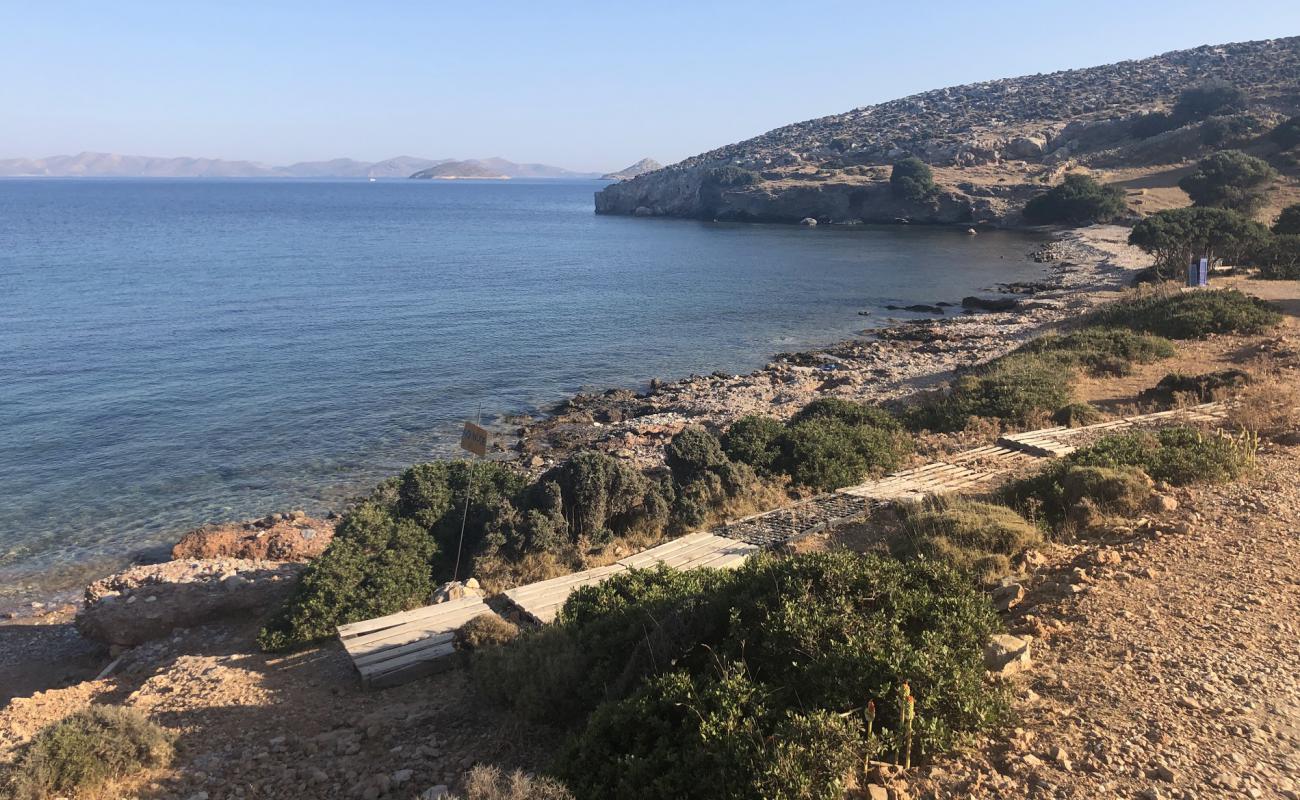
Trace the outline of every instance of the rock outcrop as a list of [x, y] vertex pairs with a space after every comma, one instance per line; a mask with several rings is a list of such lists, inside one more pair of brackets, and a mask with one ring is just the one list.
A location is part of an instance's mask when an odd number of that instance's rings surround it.
[[[1253, 117], [1269, 121], [1300, 111], [1294, 76], [1300, 73], [1300, 37], [1203, 47], [1104, 66], [951, 87], [788, 126], [604, 188], [595, 195], [596, 213], [672, 216], [714, 219], [793, 222], [810, 217], [823, 222], [896, 222], [954, 223], [974, 221], [1017, 225], [1024, 201], [1072, 167], [1108, 167], [1165, 163], [1195, 157], [1211, 146], [1196, 122], [1153, 137], [1142, 138], [1135, 127], [1148, 113], [1169, 107], [1181, 91], [1210, 80], [1226, 81], [1247, 92]], [[889, 165], [910, 154], [934, 166], [940, 193], [920, 204], [895, 199], [888, 189]]]
[[202, 561], [173, 561], [155, 565], [138, 566], [93, 583], [86, 589], [84, 606], [76, 618], [76, 626], [83, 636], [112, 645], [132, 646], [167, 635], [177, 628], [189, 627], [216, 619], [259, 614], [281, 602], [295, 585], [303, 566], [297, 563], [239, 559], [221, 559]]
[[310, 518], [303, 511], [292, 511], [287, 513], [274, 513], [262, 518], [241, 523], [210, 524], [186, 533], [172, 549], [172, 559], [213, 559], [217, 558], [262, 559], [277, 561], [306, 561], [318, 557], [332, 541], [334, 530], [334, 521]]

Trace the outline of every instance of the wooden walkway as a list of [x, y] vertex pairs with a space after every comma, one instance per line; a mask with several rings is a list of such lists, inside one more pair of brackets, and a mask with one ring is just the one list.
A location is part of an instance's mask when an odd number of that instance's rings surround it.
[[[943, 494], [987, 489], [1010, 472], [1038, 459], [1066, 455], [1109, 431], [1184, 423], [1219, 423], [1228, 413], [1223, 403], [1208, 403], [1197, 406], [1124, 418], [1077, 428], [1056, 427], [1004, 436], [997, 443], [958, 453], [933, 463], [895, 473], [785, 507], [740, 519], [706, 532], [686, 535], [604, 566], [508, 590], [501, 596], [525, 617], [538, 625], [551, 624], [572, 592], [625, 571], [663, 564], [676, 569], [736, 567], [759, 550], [783, 544], [857, 518], [873, 506]], [[367, 687], [394, 685], [434, 671], [438, 662], [453, 652], [453, 633], [476, 615], [493, 612], [480, 598], [465, 598], [340, 627], [337, 632]]]

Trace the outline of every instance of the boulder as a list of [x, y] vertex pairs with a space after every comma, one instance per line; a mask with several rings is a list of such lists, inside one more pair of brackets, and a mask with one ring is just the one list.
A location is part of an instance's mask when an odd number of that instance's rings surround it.
[[984, 656], [986, 669], [995, 675], [1007, 677], [1028, 669], [1031, 664], [1030, 649], [1032, 636], [1019, 637], [1008, 634], [998, 634], [993, 636], [985, 647]]
[[260, 519], [239, 523], [209, 524], [186, 533], [172, 549], [172, 558], [176, 560], [229, 558], [280, 561], [305, 561], [318, 557], [331, 542], [334, 532], [334, 521], [309, 518], [303, 511], [295, 511], [288, 514], [272, 514]]
[[801, 219], [799, 224], [804, 226], [811, 227], [815, 227], [818, 223], [816, 219], [812, 217], [806, 217]]
[[189, 627], [222, 618], [254, 616], [281, 603], [294, 586], [304, 566], [300, 563], [242, 559], [192, 560], [134, 567], [91, 584], [86, 590], [84, 606], [77, 614], [75, 624], [82, 636], [112, 645], [133, 646], [167, 635], [177, 628]]
[[963, 308], [972, 310], [995, 311], [1008, 311], [1016, 308], [1020, 301], [1013, 298], [983, 298], [975, 296], [967, 296], [962, 299], [961, 304]]

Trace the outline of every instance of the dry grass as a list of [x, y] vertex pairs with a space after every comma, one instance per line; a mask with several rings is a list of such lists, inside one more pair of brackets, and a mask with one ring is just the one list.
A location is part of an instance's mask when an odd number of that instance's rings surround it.
[[498, 767], [490, 765], [477, 765], [470, 770], [466, 779], [465, 800], [572, 800], [572, 796], [564, 786], [553, 779], [542, 776], [532, 777], [518, 770], [506, 774]]
[[1263, 438], [1280, 439], [1300, 433], [1300, 382], [1293, 373], [1271, 373], [1259, 377], [1248, 387], [1240, 392], [1230, 412], [1231, 427], [1256, 433]]

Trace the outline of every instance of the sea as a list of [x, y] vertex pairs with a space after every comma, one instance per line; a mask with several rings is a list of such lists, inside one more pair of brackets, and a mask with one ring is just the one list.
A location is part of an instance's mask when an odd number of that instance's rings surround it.
[[0, 606], [67, 589], [155, 552], [195, 526], [297, 508], [321, 514], [414, 462], [453, 455], [462, 420], [539, 412], [577, 391], [643, 385], [695, 373], [753, 371], [779, 352], [829, 345], [904, 313], [884, 307], [955, 300], [1003, 282], [1041, 278], [1043, 267], [1024, 258], [1041, 240], [1027, 234], [916, 226], [791, 226], [596, 216], [591, 201], [599, 181], [0, 179]]

